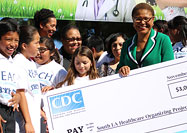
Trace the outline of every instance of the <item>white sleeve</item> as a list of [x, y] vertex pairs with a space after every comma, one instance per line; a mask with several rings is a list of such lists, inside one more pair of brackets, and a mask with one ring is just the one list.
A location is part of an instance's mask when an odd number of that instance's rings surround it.
[[60, 70], [59, 71], [56, 75], [52, 83], [52, 86], [55, 87], [56, 87], [56, 85], [60, 82], [64, 80], [67, 74], [67, 72], [64, 68]]
[[27, 89], [28, 87], [28, 77], [26, 71], [24, 69], [16, 68], [16, 80], [17, 86], [18, 88], [16, 89]]

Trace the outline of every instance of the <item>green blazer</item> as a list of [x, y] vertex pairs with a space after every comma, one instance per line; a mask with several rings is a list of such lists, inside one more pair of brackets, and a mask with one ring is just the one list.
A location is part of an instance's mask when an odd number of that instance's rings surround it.
[[122, 49], [121, 54], [120, 61], [117, 67], [116, 72], [123, 66], [129, 66], [131, 70], [134, 69], [154, 64], [159, 63], [166, 61], [173, 60], [174, 58], [173, 50], [169, 36], [166, 35], [155, 31], [152, 29], [147, 43], [140, 61], [140, 62], [139, 66], [138, 63], [136, 59], [137, 40], [137, 34], [136, 34], [131, 38], [124, 43]]

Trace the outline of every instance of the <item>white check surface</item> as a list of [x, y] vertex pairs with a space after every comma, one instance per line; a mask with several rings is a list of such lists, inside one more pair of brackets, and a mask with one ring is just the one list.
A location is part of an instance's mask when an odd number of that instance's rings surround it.
[[154, 65], [131, 71], [129, 76], [121, 78], [118, 74], [88, 82], [81, 86], [74, 85], [58, 89], [47, 93], [44, 99], [45, 108], [48, 119], [48, 124], [50, 133], [98, 133], [96, 132], [105, 133], [187, 133], [187, 59], [183, 58]]

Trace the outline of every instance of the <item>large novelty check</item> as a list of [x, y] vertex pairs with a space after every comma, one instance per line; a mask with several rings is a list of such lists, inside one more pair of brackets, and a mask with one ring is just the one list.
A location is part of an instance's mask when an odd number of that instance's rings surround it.
[[75, 85], [48, 92], [45, 97], [44, 100], [50, 133], [102, 133], [182, 133], [187, 132], [187, 59], [183, 58], [154, 65], [134, 70], [131, 71], [129, 76], [122, 78], [117, 74], [115, 75], [91, 81], [80, 86]]

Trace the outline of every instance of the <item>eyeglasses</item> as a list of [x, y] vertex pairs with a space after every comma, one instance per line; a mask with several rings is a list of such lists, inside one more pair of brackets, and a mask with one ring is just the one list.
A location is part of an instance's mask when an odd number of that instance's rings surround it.
[[138, 23], [144, 21], [144, 22], [148, 22], [153, 18], [155, 17], [151, 17], [149, 18], [147, 17], [143, 18], [137, 17], [133, 17], [133, 20]]
[[40, 47], [39, 50], [40, 53], [43, 53], [48, 50], [48, 48], [42, 47]]
[[123, 45], [123, 43], [116, 43], [112, 44], [112, 47], [117, 48], [118, 44], [121, 48]]
[[77, 41], [82, 41], [82, 38], [66, 38], [67, 41], [72, 42], [76, 40]]

